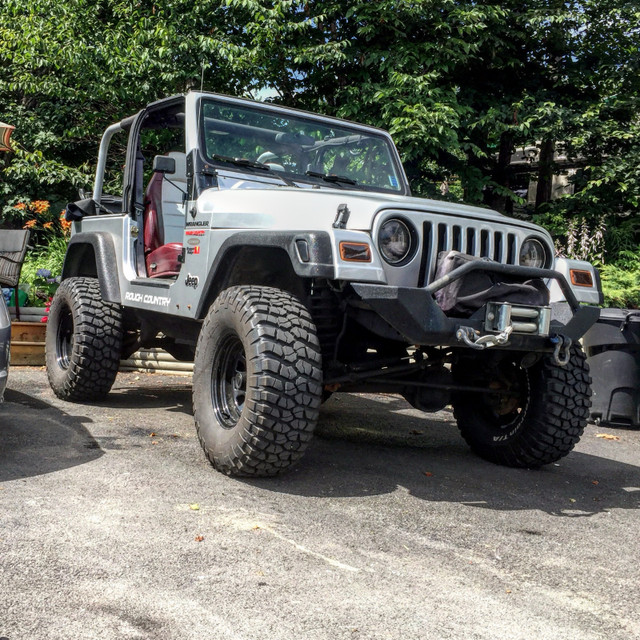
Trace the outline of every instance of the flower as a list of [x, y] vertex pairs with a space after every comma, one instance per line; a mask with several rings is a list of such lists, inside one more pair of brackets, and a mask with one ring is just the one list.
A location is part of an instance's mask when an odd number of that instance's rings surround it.
[[20, 202], [15, 205], [14, 206], [15, 209], [21, 210], [25, 210], [26, 209], [26, 205], [24, 202]]
[[[45, 314], [40, 320], [41, 323], [47, 323], [48, 319], [48, 314], [49, 314], [53, 298], [51, 295], [47, 300], [46, 304], [45, 305]], [[47, 271], [48, 273], [48, 270], [42, 269], [38, 271]]]
[[50, 206], [49, 201], [43, 200], [33, 201], [31, 204], [32, 208], [37, 215], [42, 214], [48, 210]]
[[35, 227], [37, 223], [38, 222], [34, 219], [30, 220], [28, 220], [23, 227], [25, 229], [31, 229]]
[[66, 220], [65, 213], [64, 209], [60, 214], [59, 218], [61, 227], [64, 233], [68, 233], [72, 226], [72, 223]]
[[52, 228], [53, 228], [53, 223], [54, 222], [50, 221], [43, 224], [43, 228], [48, 230]]
[[36, 273], [37, 278], [38, 277], [45, 278], [50, 278], [51, 276], [51, 271], [47, 269], [38, 269]]

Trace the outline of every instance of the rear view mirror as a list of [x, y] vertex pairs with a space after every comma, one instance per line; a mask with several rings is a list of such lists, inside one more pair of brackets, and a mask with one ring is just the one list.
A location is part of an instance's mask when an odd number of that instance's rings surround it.
[[176, 170], [176, 166], [175, 159], [167, 156], [158, 155], [154, 157], [153, 166], [153, 171], [156, 172], [166, 174], [174, 174]]

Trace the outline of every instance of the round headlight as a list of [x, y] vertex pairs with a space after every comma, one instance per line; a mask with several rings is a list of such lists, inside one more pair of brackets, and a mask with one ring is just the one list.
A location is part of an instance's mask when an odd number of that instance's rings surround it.
[[521, 266], [541, 268], [545, 266], [547, 259], [547, 252], [542, 242], [533, 238], [528, 238], [522, 245], [520, 250], [519, 261]]
[[412, 249], [412, 234], [407, 224], [401, 220], [393, 218], [384, 222], [381, 227], [378, 236], [378, 244], [380, 252], [385, 260], [390, 264], [395, 265], [404, 261], [409, 255]]

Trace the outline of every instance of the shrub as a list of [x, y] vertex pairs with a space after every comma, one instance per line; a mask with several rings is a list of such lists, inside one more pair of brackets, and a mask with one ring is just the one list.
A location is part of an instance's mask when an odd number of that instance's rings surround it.
[[4, 209], [4, 222], [12, 226], [20, 226], [31, 231], [30, 244], [21, 272], [20, 287], [28, 293], [27, 306], [45, 306], [57, 288], [60, 280], [71, 224], [65, 220], [63, 213], [56, 215], [52, 210], [49, 202], [45, 200], [37, 200], [17, 203]]
[[640, 308], [640, 246], [637, 251], [622, 251], [616, 264], [608, 264], [600, 266], [600, 271], [605, 302], [605, 306], [609, 307], [630, 308], [636, 309]]

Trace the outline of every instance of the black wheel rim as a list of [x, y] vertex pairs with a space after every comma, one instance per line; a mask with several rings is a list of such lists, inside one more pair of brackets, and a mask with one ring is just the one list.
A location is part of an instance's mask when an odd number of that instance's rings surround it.
[[245, 405], [247, 381], [246, 359], [244, 349], [240, 340], [236, 335], [229, 335], [222, 340], [217, 350], [213, 365], [211, 386], [213, 408], [218, 422], [225, 428], [230, 429], [235, 427], [239, 420]]
[[56, 335], [56, 359], [59, 366], [64, 369], [69, 369], [74, 342], [74, 329], [73, 318], [71, 310], [65, 306], [60, 310], [58, 325]]
[[500, 379], [492, 381], [489, 386], [495, 385], [496, 389], [503, 391], [511, 391], [514, 395], [495, 394], [497, 395], [488, 394], [484, 396], [482, 410], [493, 426], [497, 434], [506, 432], [521, 423], [525, 416], [530, 402], [530, 386], [528, 372], [512, 362], [506, 369]]

